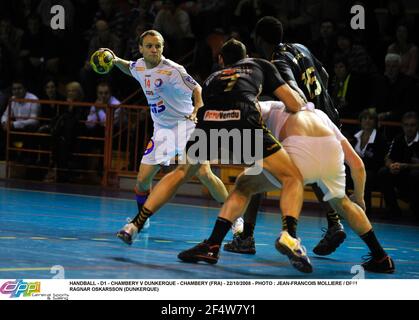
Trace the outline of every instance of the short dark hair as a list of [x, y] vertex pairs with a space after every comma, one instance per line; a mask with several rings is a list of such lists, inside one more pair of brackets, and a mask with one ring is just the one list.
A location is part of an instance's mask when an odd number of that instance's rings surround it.
[[402, 116], [402, 122], [408, 119], [415, 119], [418, 123], [418, 114], [415, 112], [411, 111], [406, 113]]
[[360, 114], [359, 115], [359, 121], [367, 117], [371, 118], [375, 120], [376, 124], [378, 123], [378, 115], [376, 111], [372, 108], [370, 108], [362, 110]]
[[138, 44], [142, 46], [143, 45], [143, 41], [146, 36], [153, 36], [160, 37], [161, 41], [162, 39], [162, 43], [164, 46], [164, 39], [161, 33], [155, 30], [146, 30], [148, 31], [144, 31], [138, 38]]
[[260, 37], [265, 41], [270, 44], [277, 45], [283, 41], [283, 27], [281, 22], [276, 18], [272, 16], [265, 16], [258, 21], [255, 27], [254, 33], [256, 37]]
[[225, 66], [226, 65], [231, 65], [240, 60], [246, 57], [247, 53], [246, 46], [241, 42], [235, 39], [231, 39], [224, 43], [224, 44], [221, 49], [220, 54], [223, 58]]

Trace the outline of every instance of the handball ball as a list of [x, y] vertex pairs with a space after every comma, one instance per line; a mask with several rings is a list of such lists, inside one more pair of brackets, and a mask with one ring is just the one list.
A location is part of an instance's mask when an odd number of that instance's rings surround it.
[[112, 69], [113, 65], [113, 56], [111, 52], [106, 50], [96, 50], [92, 55], [90, 61], [90, 63], [94, 71], [99, 74], [107, 74]]

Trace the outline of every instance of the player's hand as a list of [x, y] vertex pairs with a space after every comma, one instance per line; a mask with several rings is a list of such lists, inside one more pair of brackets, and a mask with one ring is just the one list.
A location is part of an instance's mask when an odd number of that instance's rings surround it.
[[113, 60], [116, 60], [118, 57], [116, 55], [111, 49], [107, 48], [99, 48], [99, 51], [107, 51], [111, 53], [113, 57]]
[[192, 121], [196, 124], [198, 123], [198, 118], [197, 120], [196, 114], [192, 113], [192, 114], [185, 116], [186, 119]]

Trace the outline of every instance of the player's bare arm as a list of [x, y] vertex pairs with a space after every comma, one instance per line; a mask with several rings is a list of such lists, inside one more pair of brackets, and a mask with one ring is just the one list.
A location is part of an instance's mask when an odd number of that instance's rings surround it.
[[351, 145], [345, 138], [341, 143], [345, 157], [345, 161], [350, 168], [351, 176], [353, 180], [354, 184], [354, 189], [353, 200], [359, 205], [363, 208], [365, 208], [364, 195], [365, 190], [366, 174], [365, 167], [363, 162]]
[[284, 84], [276, 89], [274, 92], [274, 95], [283, 102], [289, 111], [293, 112], [297, 112], [301, 110], [301, 109], [305, 104], [305, 102], [298, 93], [291, 88], [288, 84]]

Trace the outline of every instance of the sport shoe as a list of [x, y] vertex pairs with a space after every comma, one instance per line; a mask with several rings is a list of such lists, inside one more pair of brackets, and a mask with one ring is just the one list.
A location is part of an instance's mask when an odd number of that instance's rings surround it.
[[296, 239], [289, 235], [288, 231], [282, 231], [279, 238], [275, 242], [275, 246], [278, 251], [282, 254], [286, 255], [289, 259], [293, 267], [302, 272], [307, 273], [311, 273], [313, 270], [311, 263], [306, 253], [305, 247], [301, 246], [301, 239]]
[[365, 261], [362, 265], [365, 271], [373, 272], [378, 273], [394, 273], [395, 271], [395, 265], [393, 260], [388, 255], [383, 258], [379, 260], [373, 257], [372, 257], [371, 253], [364, 258], [364, 262]]
[[254, 254], [256, 253], [254, 237], [250, 236], [244, 239], [241, 238], [240, 234], [235, 234], [232, 241], [224, 245], [224, 250], [227, 251], [236, 253], [247, 254]]
[[344, 231], [343, 224], [339, 223], [327, 229], [323, 227], [322, 231], [324, 232], [323, 237], [317, 245], [313, 248], [313, 252], [318, 255], [323, 256], [328, 255], [332, 253], [342, 244], [346, 237], [346, 233]]
[[138, 228], [132, 223], [127, 223], [123, 228], [123, 229], [117, 232], [117, 237], [119, 238], [125, 243], [129, 245], [132, 245], [133, 241], [136, 237], [138, 233]]
[[150, 219], [148, 218], [145, 222], [143, 227], [142, 230], [145, 230], [149, 228], [150, 226]]
[[178, 254], [178, 258], [184, 262], [195, 263], [201, 261], [211, 264], [217, 264], [219, 256], [219, 251], [220, 245], [209, 245], [205, 239], [204, 241], [193, 247], [187, 250], [183, 251]]
[[235, 235], [243, 232], [244, 225], [244, 221], [242, 217], [240, 217], [236, 219], [231, 228], [233, 235]]

